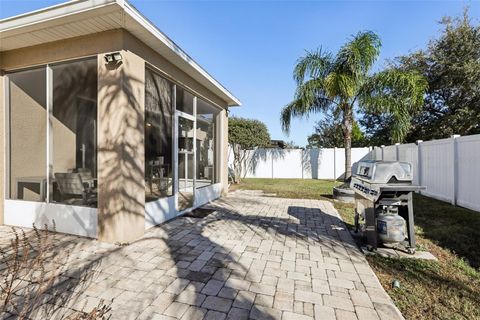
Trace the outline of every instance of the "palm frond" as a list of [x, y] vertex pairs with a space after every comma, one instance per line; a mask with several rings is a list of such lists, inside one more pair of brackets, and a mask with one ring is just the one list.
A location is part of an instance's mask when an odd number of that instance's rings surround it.
[[333, 63], [332, 55], [330, 53], [322, 51], [321, 48], [315, 51], [306, 51], [305, 56], [299, 58], [295, 67], [293, 75], [294, 79], [298, 85], [302, 85], [306, 79], [324, 78], [327, 73], [331, 70]]
[[392, 116], [394, 120], [394, 124], [392, 130], [391, 142], [401, 142], [404, 138], [410, 129], [412, 116], [422, 108], [423, 104], [424, 95], [428, 87], [428, 83], [424, 77], [415, 71], [404, 71], [393, 68], [375, 74], [367, 79], [358, 96], [360, 107], [371, 112], [388, 114]]
[[359, 80], [365, 76], [373, 65], [379, 55], [381, 46], [381, 41], [378, 35], [370, 31], [358, 32], [349, 42], [342, 46], [337, 55], [336, 60], [337, 68], [343, 73], [351, 75], [355, 80]]
[[336, 72], [332, 72], [325, 78], [325, 82], [324, 86], [327, 94], [330, 98], [337, 96], [345, 100], [349, 99], [356, 95], [358, 85], [355, 80], [350, 76], [346, 74]]
[[301, 97], [295, 100], [284, 107], [281, 112], [281, 119], [282, 129], [287, 135], [289, 132], [292, 118], [308, 118], [310, 114], [312, 114], [321, 111], [326, 111], [335, 101], [329, 99], [325, 97], [316, 94], [313, 98], [312, 103], [304, 103], [307, 101]]

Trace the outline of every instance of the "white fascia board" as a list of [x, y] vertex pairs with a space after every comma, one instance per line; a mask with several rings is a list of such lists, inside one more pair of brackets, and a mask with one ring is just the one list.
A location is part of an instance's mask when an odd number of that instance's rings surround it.
[[75, 0], [67, 2], [22, 14], [0, 20], [0, 32], [4, 32], [19, 28], [24, 28], [27, 26], [72, 15], [118, 3], [116, 0]]

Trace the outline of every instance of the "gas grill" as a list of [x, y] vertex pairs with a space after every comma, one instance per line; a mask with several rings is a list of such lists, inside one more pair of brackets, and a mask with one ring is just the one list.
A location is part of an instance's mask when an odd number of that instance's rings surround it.
[[411, 164], [406, 162], [386, 161], [360, 161], [351, 181], [351, 186], [355, 192], [355, 224], [356, 230], [366, 237], [368, 250], [377, 250], [379, 242], [387, 246], [391, 246], [404, 249], [408, 252], [413, 254], [415, 250], [414, 218], [412, 192], [426, 188], [412, 185], [413, 176]]

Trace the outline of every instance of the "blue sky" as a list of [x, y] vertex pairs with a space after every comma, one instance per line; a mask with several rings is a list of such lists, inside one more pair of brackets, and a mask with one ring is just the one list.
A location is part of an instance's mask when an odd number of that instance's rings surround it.
[[[332, 1], [179, 1], [131, 0], [130, 2], [179, 45], [202, 66], [242, 101], [243, 107], [232, 109], [232, 114], [244, 117], [258, 119], [266, 123], [273, 139], [292, 140], [302, 146], [306, 144], [306, 138], [313, 130], [313, 124], [322, 116], [313, 114], [308, 120], [295, 120], [292, 124], [290, 136], [285, 136], [281, 130], [279, 116], [281, 108], [292, 99], [295, 87], [292, 77], [292, 71], [296, 61], [305, 51], [320, 47], [335, 52], [351, 35], [362, 30], [372, 30], [382, 37], [383, 46], [376, 70], [385, 65], [386, 59], [424, 48], [428, 41], [439, 34], [440, 27], [437, 22], [444, 16], [461, 14], [464, 7], [470, 5], [470, 16], [480, 20], [480, 2], [476, 1], [367, 1], [352, 1], [348, 2]], [[4, 18], [64, 1], [14, 0], [0, 0], [0, 17]]]

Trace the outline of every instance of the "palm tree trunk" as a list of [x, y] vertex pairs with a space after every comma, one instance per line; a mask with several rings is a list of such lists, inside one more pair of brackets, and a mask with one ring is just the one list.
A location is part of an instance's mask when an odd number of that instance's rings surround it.
[[344, 182], [350, 181], [351, 174], [351, 140], [353, 121], [352, 108], [349, 106], [345, 106], [343, 114], [342, 125], [344, 139], [345, 157], [345, 171]]

